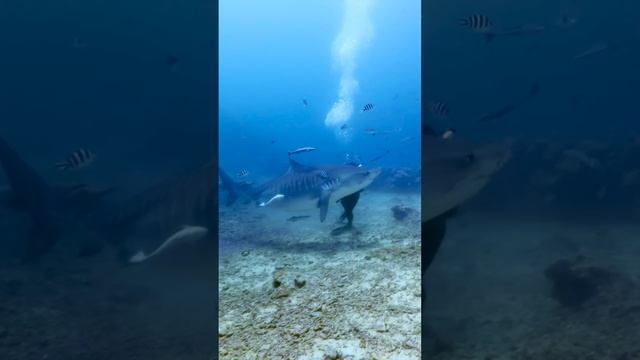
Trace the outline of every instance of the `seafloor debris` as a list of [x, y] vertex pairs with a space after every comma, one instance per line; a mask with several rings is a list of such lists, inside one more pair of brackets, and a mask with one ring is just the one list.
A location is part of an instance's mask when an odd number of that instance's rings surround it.
[[340, 352], [334, 349], [329, 349], [324, 355], [324, 356], [323, 360], [340, 360], [344, 359], [344, 358]]
[[409, 216], [419, 214], [417, 213], [419, 212], [414, 209], [404, 205], [396, 205], [391, 208], [394, 218], [400, 221], [402, 221], [408, 218]]
[[283, 279], [285, 275], [284, 271], [280, 270], [276, 270], [273, 274], [273, 283], [272, 281], [273, 288], [279, 288], [282, 284], [284, 281]]
[[[379, 195], [372, 192], [367, 195], [370, 217], [358, 216], [353, 225], [363, 229], [361, 236], [356, 239], [338, 239], [329, 237], [328, 231], [320, 231], [314, 226], [299, 226], [294, 233], [284, 221], [251, 222], [251, 226], [237, 220], [238, 213], [229, 213], [221, 218], [221, 237], [234, 241], [235, 249], [221, 254], [219, 274], [219, 322], [223, 336], [219, 336], [220, 358], [230, 359], [251, 358], [271, 358], [309, 360], [337, 359], [420, 359], [420, 250], [419, 227], [408, 221], [399, 222], [391, 216], [390, 207], [396, 204], [403, 204], [418, 210], [419, 199], [416, 195], [388, 194]], [[252, 249], [248, 257], [241, 256], [242, 249]], [[259, 239], [259, 247], [247, 239]]]

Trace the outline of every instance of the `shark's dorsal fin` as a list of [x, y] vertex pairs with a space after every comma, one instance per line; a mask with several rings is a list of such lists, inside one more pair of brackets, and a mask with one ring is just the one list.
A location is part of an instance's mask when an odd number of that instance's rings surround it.
[[313, 167], [301, 164], [291, 158], [289, 158], [290, 168], [289, 166], [290, 171], [295, 172], [309, 172], [315, 170], [315, 168]]
[[23, 259], [23, 263], [33, 261], [50, 251], [60, 236], [60, 231], [49, 213], [49, 209], [51, 198], [51, 190], [48, 185], [9, 145], [4, 139], [0, 137], [0, 166], [4, 171], [11, 189], [11, 206], [27, 213], [31, 217], [32, 225], [30, 236]]

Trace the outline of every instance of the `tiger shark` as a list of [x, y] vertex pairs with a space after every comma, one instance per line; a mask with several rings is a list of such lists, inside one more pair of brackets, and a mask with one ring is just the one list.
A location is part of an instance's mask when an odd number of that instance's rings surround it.
[[[217, 193], [215, 184], [217, 167], [213, 161], [175, 177], [170, 178], [153, 186], [129, 199], [110, 219], [106, 225], [107, 241], [120, 249], [121, 253], [121, 259], [128, 263], [139, 263], [167, 248], [172, 244], [191, 239], [200, 240], [204, 238], [208, 241], [198, 241], [199, 244], [205, 246], [214, 244], [216, 235], [212, 230], [217, 229]], [[139, 250], [137, 254], [130, 254], [130, 249], [133, 245], [155, 249], [149, 256]], [[159, 246], [157, 241], [163, 241]], [[213, 250], [208, 252], [213, 255]]]
[[[118, 246], [124, 245], [120, 257], [128, 264], [140, 264], [180, 243], [190, 242], [198, 244], [198, 251], [192, 251], [184, 258], [189, 269], [195, 264], [204, 264], [205, 272], [213, 261], [210, 257], [215, 253], [210, 247], [215, 246], [216, 234], [212, 233], [217, 221], [218, 190], [214, 183], [217, 171], [221, 181], [221, 189], [229, 193], [225, 203], [229, 206], [242, 196], [254, 201], [260, 207], [290, 211], [301, 211], [319, 208], [321, 222], [326, 219], [330, 202], [338, 202], [345, 208], [340, 220], [347, 219], [347, 224], [333, 230], [331, 234], [336, 235], [352, 229], [353, 210], [359, 199], [360, 192], [374, 181], [382, 170], [348, 165], [321, 165], [313, 167], [301, 164], [290, 158], [290, 167], [285, 174], [256, 187], [244, 182], [236, 182], [226, 173], [211, 163], [177, 178], [171, 179], [145, 191], [128, 201], [122, 212], [109, 223], [109, 239]], [[141, 250], [134, 254], [129, 251], [131, 238], [152, 250], [147, 253]], [[205, 261], [194, 259], [194, 253]], [[163, 240], [158, 246], [158, 240]]]
[[431, 264], [445, 236], [447, 220], [452, 217], [461, 205], [479, 193], [489, 182], [491, 178], [510, 158], [510, 151], [508, 146], [504, 144], [491, 144], [478, 146], [457, 137], [446, 139], [433, 135], [433, 130], [426, 126], [423, 130], [423, 162], [424, 172], [422, 188], [422, 214], [423, 262], [423, 275]]
[[[204, 264], [205, 272], [213, 261], [210, 257], [215, 253], [210, 247], [215, 246], [216, 234], [211, 231], [216, 229], [218, 200], [215, 179], [217, 174], [221, 181], [221, 189], [228, 193], [226, 204], [230, 206], [241, 197], [247, 197], [261, 207], [295, 212], [319, 208], [321, 222], [326, 219], [330, 202], [338, 202], [345, 208], [340, 220], [347, 219], [347, 224], [333, 230], [331, 234], [336, 235], [352, 229], [353, 210], [359, 199], [360, 192], [373, 182], [382, 170], [348, 165], [327, 165], [311, 166], [303, 165], [290, 158], [290, 167], [285, 174], [256, 187], [244, 182], [236, 182], [213, 162], [179, 177], [165, 181], [131, 199], [120, 213], [108, 226], [111, 232], [108, 238], [117, 244], [124, 244], [130, 248], [132, 238], [152, 251], [132, 253], [124, 247], [120, 258], [129, 264], [138, 264], [162, 253], [175, 253], [180, 250], [165, 251], [175, 245], [188, 242], [197, 243], [199, 251], [190, 251], [185, 258], [186, 265], [191, 269], [194, 264]], [[194, 260], [194, 253], [205, 261]], [[159, 246], [157, 240], [163, 240]]]
[[424, 173], [422, 187], [422, 296], [422, 322], [424, 326], [422, 334], [423, 351], [433, 356], [448, 346], [429, 326], [429, 320], [426, 315], [426, 273], [433, 261], [445, 237], [447, 229], [447, 222], [465, 202], [477, 195], [490, 181], [493, 175], [500, 170], [510, 158], [510, 151], [508, 146], [500, 144], [475, 145], [456, 137], [444, 140], [438, 133], [423, 123], [422, 133], [423, 137], [423, 165]]
[[353, 216], [353, 210], [359, 199], [360, 192], [372, 183], [381, 172], [381, 168], [369, 169], [363, 166], [351, 165], [329, 165], [307, 166], [289, 158], [289, 168], [286, 173], [254, 188], [247, 185], [236, 182], [220, 168], [219, 172], [222, 182], [220, 187], [228, 192], [227, 205], [231, 205], [241, 195], [248, 197], [254, 201], [259, 206], [279, 209], [292, 212], [315, 209], [319, 209], [319, 217], [321, 222], [325, 221], [330, 203], [340, 202], [344, 210], [340, 220], [347, 219], [347, 225], [333, 230], [332, 234], [337, 235], [352, 228]]

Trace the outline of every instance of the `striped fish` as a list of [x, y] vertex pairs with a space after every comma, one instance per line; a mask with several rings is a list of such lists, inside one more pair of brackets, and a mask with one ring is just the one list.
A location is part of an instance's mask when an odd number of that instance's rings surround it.
[[459, 22], [460, 25], [468, 27], [473, 30], [479, 32], [485, 32], [489, 30], [493, 27], [493, 23], [487, 16], [479, 14], [473, 14], [465, 18], [460, 19]]
[[95, 155], [92, 151], [87, 149], [82, 148], [72, 153], [72, 154], [67, 157], [65, 161], [54, 164], [57, 169], [62, 171], [66, 170], [83, 168], [90, 165], [95, 159]]
[[441, 102], [430, 102], [429, 105], [429, 111], [435, 116], [441, 119], [445, 119], [448, 117], [449, 113], [449, 109], [447, 105], [445, 103]]
[[369, 103], [365, 105], [364, 106], [361, 111], [362, 112], [367, 112], [372, 111], [374, 107], [373, 104]]
[[249, 175], [249, 171], [245, 169], [244, 169], [240, 171], [237, 175], [238, 178], [242, 178], [247, 176]]

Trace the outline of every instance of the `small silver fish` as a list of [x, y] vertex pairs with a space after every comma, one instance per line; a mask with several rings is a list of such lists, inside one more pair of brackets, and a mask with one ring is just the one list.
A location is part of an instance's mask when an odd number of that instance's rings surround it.
[[296, 154], [307, 152], [309, 152], [317, 150], [317, 148], [311, 147], [302, 147], [295, 150], [287, 152], [289, 156]]
[[591, 56], [600, 53], [610, 50], [611, 46], [608, 42], [601, 42], [593, 44], [589, 49], [588, 49], [574, 56], [574, 60], [576, 60]]
[[455, 130], [453, 129], [448, 129], [442, 133], [441, 137], [446, 140], [451, 139], [455, 134]]
[[310, 218], [310, 216], [304, 215], [302, 216], [292, 216], [286, 220], [290, 222], [295, 222], [309, 218]]
[[374, 107], [373, 104], [369, 103], [365, 105], [364, 106], [361, 111], [362, 112], [367, 112], [372, 111]]
[[237, 175], [238, 178], [242, 178], [247, 176], [249, 175], [249, 171], [245, 169], [244, 169], [240, 171]]

